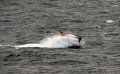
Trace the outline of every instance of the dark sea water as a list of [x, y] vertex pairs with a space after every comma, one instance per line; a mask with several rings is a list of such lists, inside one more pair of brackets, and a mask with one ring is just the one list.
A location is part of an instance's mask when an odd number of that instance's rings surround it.
[[[0, 0], [0, 74], [120, 74], [120, 0]], [[53, 48], [55, 49], [43, 48], [23, 48], [17, 49], [9, 46], [19, 45], [23, 44], [32, 43], [38, 42], [48, 36], [59, 32], [59, 30], [61, 30], [65, 32], [69, 32], [76, 35], [81, 36], [84, 38], [82, 40], [86, 43], [84, 48], [80, 49], [68, 49], [70, 48], [62, 49], [58, 48], [60, 49]]]

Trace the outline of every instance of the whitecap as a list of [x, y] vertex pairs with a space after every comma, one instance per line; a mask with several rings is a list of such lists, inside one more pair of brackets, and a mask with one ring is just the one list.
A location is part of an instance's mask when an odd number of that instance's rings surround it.
[[111, 20], [107, 20], [106, 23], [112, 23], [116, 21]]

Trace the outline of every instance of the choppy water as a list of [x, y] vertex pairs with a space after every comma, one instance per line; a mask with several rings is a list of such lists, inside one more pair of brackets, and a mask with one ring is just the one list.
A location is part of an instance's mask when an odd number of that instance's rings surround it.
[[[6, 45], [4, 46], [0, 46], [0, 74], [119, 74], [120, 72], [120, 1], [118, 0], [1, 0], [0, 3], [0, 45]], [[79, 36], [83, 36], [83, 40], [86, 42], [85, 48], [81, 49], [58, 49], [38, 48], [25, 48], [17, 49], [7, 46], [10, 45], [18, 45], [30, 43], [34, 43], [38, 42], [48, 36], [58, 33], [59, 30], [62, 30], [66, 32], [74, 34]]]

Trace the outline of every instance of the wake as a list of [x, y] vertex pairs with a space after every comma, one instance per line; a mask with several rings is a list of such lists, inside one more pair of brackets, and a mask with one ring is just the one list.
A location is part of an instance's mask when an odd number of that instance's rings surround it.
[[34, 47], [47, 48], [82, 48], [85, 44], [85, 42], [81, 40], [82, 38], [83, 37], [79, 37], [72, 34], [66, 34], [62, 32], [61, 31], [59, 35], [57, 35], [51, 36], [44, 39], [39, 42], [41, 43], [33, 43], [21, 45], [13, 46], [13, 47], [17, 48], [21, 48]]

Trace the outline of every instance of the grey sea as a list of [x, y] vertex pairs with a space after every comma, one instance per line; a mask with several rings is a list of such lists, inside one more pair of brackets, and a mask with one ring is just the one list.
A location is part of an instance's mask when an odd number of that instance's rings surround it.
[[[120, 74], [120, 0], [0, 0], [0, 74]], [[23, 48], [17, 49], [11, 46], [17, 45], [21, 45], [30, 43], [34, 43], [38, 42], [46, 37], [48, 37], [53, 34], [59, 33], [59, 29], [67, 33], [69, 32], [76, 35], [81, 36], [84, 38], [82, 39], [85, 43], [85, 44], [84, 48], [80, 49], [72, 49], [68, 48], [64, 49], [50, 48]]]

